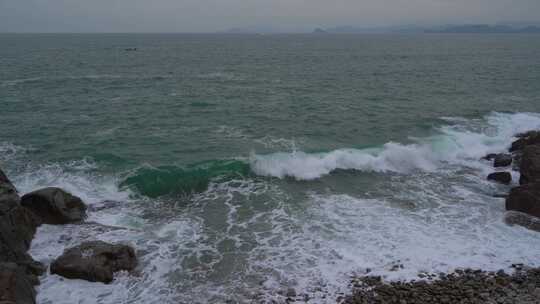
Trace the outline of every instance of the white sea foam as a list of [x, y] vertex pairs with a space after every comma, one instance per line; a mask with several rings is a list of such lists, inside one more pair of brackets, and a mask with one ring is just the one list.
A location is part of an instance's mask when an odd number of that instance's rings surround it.
[[258, 175], [282, 178], [291, 177], [301, 180], [310, 180], [319, 178], [338, 169], [380, 172], [386, 172], [409, 173], [415, 171], [425, 171], [430, 172], [438, 169], [445, 164], [462, 164], [466, 162], [472, 164], [480, 158], [490, 152], [501, 152], [505, 150], [516, 133], [534, 129], [540, 128], [540, 116], [532, 113], [507, 114], [503, 113], [493, 113], [483, 121], [482, 128], [478, 128], [477, 123], [469, 120], [462, 124], [440, 127], [435, 135], [427, 138], [412, 138], [413, 144], [388, 143], [379, 148], [367, 149], [340, 149], [325, 153], [306, 153], [301, 151], [281, 152], [265, 155], [252, 155], [250, 161], [252, 169]]
[[117, 186], [118, 182], [117, 178], [109, 176], [102, 176], [94, 175], [91, 171], [96, 165], [86, 158], [79, 161], [73, 161], [63, 165], [57, 164], [51, 164], [28, 168], [27, 170], [12, 177], [12, 179], [21, 193], [27, 193], [45, 187], [59, 187], [79, 196], [87, 203], [91, 204], [106, 200], [127, 201], [130, 194], [128, 191], [120, 191]]
[[63, 76], [41, 77], [34, 77], [17, 79], [7, 80], [0, 82], [0, 87], [16, 86], [20, 84], [35, 82], [55, 81], [70, 80], [90, 80], [113, 79], [158, 79], [171, 78], [171, 75], [127, 75], [105, 74], [89, 74], [87, 75], [69, 75]]
[[29, 149], [14, 144], [9, 142], [0, 142], [0, 162], [6, 162], [10, 161], [15, 158], [20, 156], [28, 151]]
[[[493, 168], [479, 158], [486, 153], [504, 151], [515, 133], [540, 127], [540, 116], [531, 113], [509, 114], [494, 113], [481, 120], [463, 120], [447, 119], [451, 125], [441, 127], [434, 136], [414, 140], [413, 144], [389, 143], [377, 149], [364, 150], [344, 149], [318, 154], [295, 152], [252, 157], [252, 169], [259, 174], [280, 177], [291, 176], [298, 179], [316, 179], [337, 169], [401, 173], [389, 176], [380, 186], [387, 189], [383, 197], [361, 193], [287, 192], [282, 186], [286, 181], [261, 178], [232, 180], [211, 183], [207, 191], [196, 195], [186, 204], [145, 199], [141, 202], [129, 192], [119, 189], [117, 177], [97, 174], [97, 165], [88, 159], [62, 164], [35, 166], [9, 175], [22, 193], [46, 186], [59, 186], [81, 197], [90, 204], [110, 199], [121, 203], [109, 209], [91, 211], [89, 220], [100, 224], [53, 226], [41, 226], [32, 245], [31, 255], [48, 264], [65, 249], [86, 240], [100, 239], [105, 241], [128, 243], [137, 248], [140, 264], [135, 275], [122, 274], [110, 285], [65, 279], [49, 274], [44, 275], [38, 288], [38, 303], [146, 303], [259, 303], [284, 302], [287, 288], [294, 287], [300, 298], [307, 294], [311, 303], [333, 303], [340, 294], [349, 292], [349, 276], [364, 273], [367, 268], [386, 279], [414, 279], [419, 272], [435, 272], [467, 267], [495, 270], [517, 263], [540, 266], [540, 234], [504, 224], [504, 200], [491, 197], [492, 193], [509, 188], [485, 181], [485, 173]], [[13, 161], [25, 149], [3, 145]], [[403, 269], [391, 271], [393, 264], [403, 264]]]

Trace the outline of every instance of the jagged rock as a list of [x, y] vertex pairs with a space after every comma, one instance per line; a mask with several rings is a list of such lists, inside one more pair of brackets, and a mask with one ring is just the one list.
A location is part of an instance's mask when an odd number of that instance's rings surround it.
[[3, 172], [0, 169], [0, 262], [12, 262], [21, 266], [26, 269], [28, 273], [37, 275], [41, 274], [43, 270], [41, 264], [33, 260], [27, 252], [30, 247], [31, 242], [35, 234], [38, 223], [34, 215], [24, 207], [20, 206], [19, 199], [16, 189]]
[[531, 183], [519, 186], [511, 189], [510, 193], [506, 201], [506, 210], [513, 211], [517, 211], [525, 213], [533, 216], [540, 217], [540, 182], [535, 183]]
[[521, 159], [520, 171], [521, 175], [520, 180], [520, 184], [524, 184], [537, 181], [540, 181], [540, 145], [532, 145], [524, 148], [523, 153]]
[[490, 180], [505, 184], [510, 184], [511, 180], [512, 182], [512, 177], [510, 173], [508, 172], [496, 172], [489, 174], [487, 177], [488, 180]]
[[41, 223], [50, 224], [64, 224], [80, 222], [86, 218], [86, 210], [87, 208], [83, 201], [78, 197], [66, 192], [59, 188], [49, 187], [26, 194], [21, 198], [21, 204], [32, 211], [41, 221]]
[[0, 170], [0, 215], [5, 214], [15, 207], [19, 205], [20, 198], [15, 187], [14, 186], [1, 169]]
[[518, 134], [515, 136], [519, 138], [511, 144], [510, 152], [515, 152], [523, 150], [526, 146], [540, 144], [540, 131], [530, 131], [524, 133]]
[[91, 242], [86, 242], [78, 246], [68, 249], [57, 259], [52, 263], [50, 269], [52, 274], [57, 274], [70, 279], [81, 279], [93, 282], [97, 282], [110, 283], [113, 279], [113, 273], [122, 270], [132, 271], [136, 266], [137, 262], [135, 252], [131, 247], [124, 245], [116, 245], [110, 244], [100, 241], [93, 241]]
[[23, 268], [20, 267], [14, 263], [0, 263], [0, 304], [35, 304], [35, 298], [36, 294], [33, 287], [34, 284], [30, 281]]
[[493, 162], [493, 166], [496, 167], [503, 167], [510, 166], [513, 160], [512, 155], [508, 154], [498, 154], [494, 157]]
[[0, 261], [6, 261], [19, 263], [33, 261], [26, 252], [27, 252], [30, 247], [31, 242], [34, 236], [36, 229], [38, 223], [32, 213], [19, 205], [6, 214], [0, 217]]

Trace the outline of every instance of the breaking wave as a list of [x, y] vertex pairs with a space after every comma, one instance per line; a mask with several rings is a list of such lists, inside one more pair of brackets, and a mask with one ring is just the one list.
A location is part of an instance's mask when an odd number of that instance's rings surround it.
[[384, 172], [407, 173], [418, 171], [434, 171], [447, 164], [462, 164], [474, 166], [482, 156], [490, 152], [501, 152], [505, 150], [515, 134], [524, 131], [540, 128], [540, 115], [532, 113], [520, 113], [516, 114], [500, 113], [493, 113], [480, 120], [466, 120], [455, 118], [443, 118], [448, 122], [456, 122], [456, 124], [446, 125], [438, 128], [435, 135], [425, 138], [411, 138], [412, 143], [406, 144], [391, 142], [385, 144], [381, 147], [365, 149], [340, 149], [324, 153], [308, 153], [300, 151], [281, 152], [265, 155], [259, 155], [253, 154], [250, 159], [251, 168], [256, 175], [282, 178], [290, 177], [300, 180], [310, 180], [317, 179], [338, 169], [371, 172]]
[[139, 192], [141, 194], [153, 198], [169, 194], [186, 194], [199, 193], [205, 191], [212, 180], [218, 178], [228, 178], [246, 176], [249, 174], [249, 165], [241, 161], [231, 160], [225, 160], [221, 161], [212, 161], [194, 164], [185, 167], [169, 166], [152, 167], [148, 166], [136, 169], [135, 172], [123, 180], [120, 185], [122, 187], [128, 187]]

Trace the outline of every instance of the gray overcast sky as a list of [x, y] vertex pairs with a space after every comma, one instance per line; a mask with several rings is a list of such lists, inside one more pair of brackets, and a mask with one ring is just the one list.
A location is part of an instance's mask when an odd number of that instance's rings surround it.
[[0, 32], [214, 32], [236, 27], [266, 26], [285, 31], [297, 31], [308, 30], [318, 26], [325, 27], [348, 25], [368, 27], [407, 24], [489, 23], [501, 21], [540, 21], [540, 0], [0, 0]]

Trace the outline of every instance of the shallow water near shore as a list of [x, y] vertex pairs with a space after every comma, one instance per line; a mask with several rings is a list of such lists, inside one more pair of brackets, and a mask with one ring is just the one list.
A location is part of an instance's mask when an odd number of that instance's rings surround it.
[[[389, 280], [412, 279], [420, 272], [437, 272], [469, 267], [490, 270], [506, 269], [515, 262], [540, 267], [540, 234], [504, 222], [504, 199], [493, 197], [511, 188], [484, 180], [493, 170], [490, 163], [480, 159], [484, 154], [505, 151], [516, 133], [540, 128], [540, 37], [515, 35], [322, 35], [276, 35], [265, 37], [245, 35], [0, 35], [0, 63], [6, 67], [0, 74], [0, 118], [5, 124], [0, 130], [0, 164], [22, 194], [45, 186], [59, 186], [83, 198], [90, 206], [89, 221], [97, 224], [40, 227], [30, 254], [48, 264], [66, 248], [93, 239], [132, 244], [138, 251], [140, 266], [135, 274], [120, 274], [110, 286], [44, 274], [38, 289], [38, 303], [249, 303], [284, 302], [290, 287], [295, 289], [297, 298], [315, 303], [334, 303], [339, 294], [350, 293], [349, 279], [368, 270]], [[124, 52], [127, 47], [138, 47], [136, 52]]]

